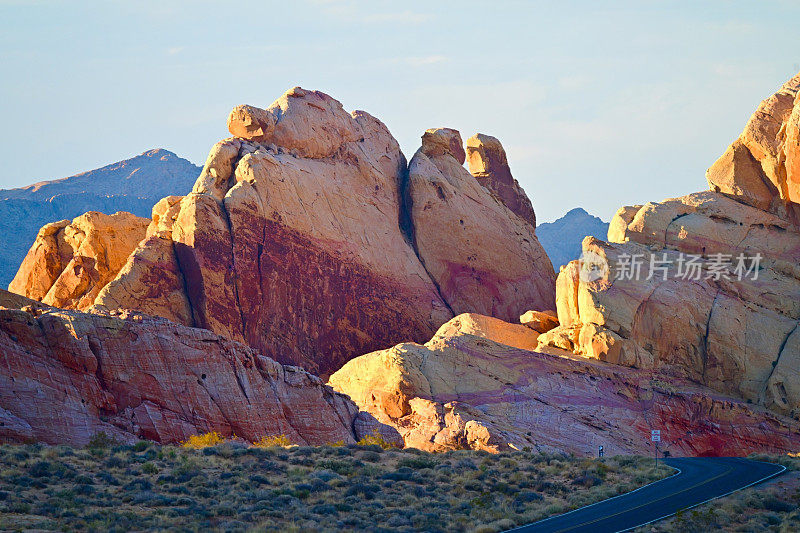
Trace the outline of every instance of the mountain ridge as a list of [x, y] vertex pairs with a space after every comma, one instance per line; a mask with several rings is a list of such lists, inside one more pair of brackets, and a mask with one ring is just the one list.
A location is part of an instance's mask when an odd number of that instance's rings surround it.
[[23, 187], [0, 190], [0, 234], [4, 235], [3, 245], [0, 249], [0, 287], [7, 287], [41, 227], [48, 223], [66, 219], [73, 219], [88, 211], [97, 211], [107, 214], [123, 211], [149, 218], [153, 205], [164, 196], [186, 194], [201, 171], [200, 167], [166, 149], [154, 148], [133, 157], [67, 177], [42, 181]]

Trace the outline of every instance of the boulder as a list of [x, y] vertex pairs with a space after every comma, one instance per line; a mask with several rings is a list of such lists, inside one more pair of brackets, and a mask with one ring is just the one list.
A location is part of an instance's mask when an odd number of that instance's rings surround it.
[[783, 453], [800, 445], [800, 426], [795, 422], [731, 396], [725, 396], [672, 374], [614, 365], [588, 359], [573, 359], [529, 351], [524, 332], [529, 328], [467, 313], [448, 321], [426, 344], [405, 343], [353, 359], [329, 378], [329, 385], [352, 398], [361, 409], [374, 415], [376, 419], [397, 429], [407, 446], [435, 452], [463, 448], [493, 451], [530, 448], [535, 450], [594, 455], [601, 444], [609, 454], [651, 454], [650, 429], [662, 429], [662, 449], [674, 455], [746, 455], [753, 452]]
[[281, 365], [246, 346], [202, 329], [190, 328], [140, 314], [125, 312], [106, 314], [32, 307], [20, 297], [0, 290], [0, 349], [5, 364], [0, 365], [0, 440], [15, 442], [34, 440], [51, 444], [85, 445], [96, 433], [103, 432], [125, 443], [143, 439], [166, 443], [181, 442], [191, 435], [214, 431], [254, 441], [265, 435], [285, 435], [293, 443], [317, 445], [336, 442], [354, 443], [360, 436], [355, 429], [356, 419], [364, 430], [381, 426], [359, 411], [352, 402], [300, 368]]
[[460, 134], [453, 129], [432, 129], [423, 134], [422, 145], [410, 162], [406, 193], [416, 250], [429, 275], [435, 282], [444, 300], [455, 313], [474, 312], [514, 322], [527, 309], [553, 309], [555, 304], [554, 283], [555, 273], [547, 256], [537, 239], [532, 225], [514, 214], [463, 167], [464, 155]]
[[116, 277], [130, 254], [146, 234], [149, 220], [124, 212], [108, 215], [98, 212], [89, 212], [71, 221], [66, 220], [46, 225], [42, 228], [9, 287], [10, 291], [42, 302], [49, 305], [67, 309], [85, 309], [91, 306], [101, 289]]
[[536, 219], [532, 204], [522, 188], [511, 173], [504, 148], [498, 139], [491, 136], [478, 133], [466, 140], [466, 156], [470, 172], [478, 181], [482, 185], [514, 213], [532, 226], [536, 228]]
[[558, 326], [559, 324], [556, 312], [552, 311], [541, 311], [529, 310], [520, 316], [520, 323], [528, 327], [541, 334], [551, 330]]

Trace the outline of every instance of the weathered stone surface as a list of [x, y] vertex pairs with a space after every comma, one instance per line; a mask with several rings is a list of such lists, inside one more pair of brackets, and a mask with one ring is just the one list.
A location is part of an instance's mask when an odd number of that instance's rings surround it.
[[[641, 368], [668, 367], [680, 375], [719, 390], [768, 405], [786, 414], [799, 415], [798, 395], [792, 392], [800, 383], [800, 374], [785, 372], [794, 345], [789, 341], [800, 320], [800, 271], [796, 265], [800, 233], [763, 222], [773, 216], [740, 203], [738, 209], [709, 210], [705, 214], [695, 209], [692, 201], [715, 193], [692, 194], [681, 205], [691, 209], [673, 228], [658, 232], [656, 220], [673, 221], [671, 202], [644, 206], [629, 227], [628, 242], [607, 244], [588, 237], [584, 242], [584, 253], [606, 266], [597, 280], [588, 275], [591, 266], [575, 261], [563, 269], [557, 280], [560, 327], [539, 338], [540, 346], [548, 345], [570, 349], [563, 337], [573, 338], [575, 354]], [[762, 254], [757, 280], [744, 272], [741, 280], [735, 270], [738, 254]], [[733, 264], [717, 279], [708, 275], [718, 253], [733, 254]], [[703, 270], [698, 280], [681, 257], [682, 251], [702, 257], [696, 264]], [[636, 256], [642, 275], [631, 278], [619, 275]], [[739, 219], [715, 218], [718, 211], [734, 217], [738, 211], [752, 216]], [[668, 266], [647, 280], [650, 264]], [[659, 213], [662, 208], [670, 214], [662, 218]], [[576, 326], [581, 328], [578, 337], [574, 336]], [[737, 203], [724, 197], [721, 202]], [[743, 265], [747, 269], [753, 264], [746, 261]]]
[[116, 276], [139, 241], [145, 236], [148, 220], [125, 212], [108, 215], [97, 212], [89, 212], [73, 220], [49, 224], [42, 228], [10, 286], [9, 290], [24, 296], [39, 300], [46, 304], [69, 309], [85, 309], [92, 305], [96, 296], [104, 286]]
[[516, 216], [464, 169], [460, 135], [453, 129], [427, 130], [423, 138], [422, 147], [411, 159], [406, 193], [410, 203], [410, 215], [417, 252], [431, 278], [435, 281], [443, 298], [455, 313], [474, 312], [513, 321], [529, 309], [552, 309], [554, 305], [554, 271], [546, 254], [536, 238], [533, 226]]
[[763, 210], [767, 210], [791, 221], [795, 224], [800, 224], [800, 208], [797, 204], [800, 200], [800, 175], [798, 171], [798, 122], [800, 115], [800, 104], [797, 95], [800, 88], [800, 73], [786, 83], [774, 94], [761, 103], [746, 125], [741, 135], [707, 172], [707, 180], [712, 190], [735, 196], [738, 200]]
[[608, 244], [590, 237], [583, 241], [583, 258], [564, 267], [557, 280], [557, 310], [561, 326], [539, 337], [539, 346], [572, 350], [574, 354], [634, 367], [663, 369], [723, 392], [763, 404], [775, 411], [800, 419], [800, 373], [797, 369], [800, 315], [800, 237], [796, 186], [792, 180], [797, 142], [799, 74], [761, 105], [728, 151], [708, 170], [707, 177], [712, 190], [656, 203], [621, 208], [609, 225]]
[[528, 327], [541, 334], [551, 330], [559, 325], [559, 324], [556, 312], [552, 311], [541, 311], [529, 310], [520, 316], [520, 323]]
[[189, 325], [193, 324], [192, 311], [181, 270], [177, 260], [170, 231], [159, 231], [144, 239], [130, 256], [117, 277], [100, 291], [95, 301], [95, 306], [98, 310], [131, 309], [155, 316], [168, 316], [177, 323]]
[[167, 231], [171, 232], [173, 226], [180, 209], [180, 201], [184, 198], [181, 196], [168, 196], [158, 201], [153, 207], [151, 217], [151, 221], [147, 228], [146, 237], [149, 237], [159, 232]]
[[250, 348], [204, 330], [185, 327], [157, 318], [124, 312], [113, 315], [26, 307], [27, 311], [16, 309], [28, 303], [20, 297], [0, 290], [0, 440], [17, 442], [30, 439], [48, 443], [84, 445], [94, 434], [103, 431], [125, 442], [146, 438], [160, 442], [179, 442], [194, 434], [215, 431], [253, 441], [265, 435], [284, 435], [297, 444], [351, 443], [360, 437], [353, 428], [357, 417], [362, 431], [379, 427], [367, 414], [358, 415], [358, 409], [348, 398], [331, 390], [318, 378], [296, 367], [281, 365]]
[[540, 353], [509, 346], [508, 326], [497, 319], [461, 314], [442, 327], [426, 345], [407, 343], [355, 358], [331, 376], [329, 383], [337, 390], [349, 395], [362, 409], [373, 414], [377, 419], [398, 429], [407, 446], [436, 451], [460, 448], [481, 449], [491, 451], [527, 447], [594, 455], [598, 445], [604, 445], [607, 453], [652, 454], [649, 441], [650, 429], [662, 428], [663, 440], [661, 448], [675, 455], [743, 455], [757, 451], [783, 452], [797, 448], [800, 440], [797, 423], [736, 399], [716, 393], [674, 375]]
[[512, 176], [504, 148], [498, 139], [491, 136], [478, 133], [466, 140], [466, 156], [470, 171], [480, 184], [486, 188], [514, 213], [536, 228], [536, 217], [531, 202], [518, 182]]
[[[139, 309], [186, 324], [206, 328], [252, 346], [281, 362], [296, 364], [325, 376], [351, 357], [406, 338], [424, 340], [452, 315], [400, 227], [401, 208], [400, 183], [405, 172], [405, 158], [384, 123], [364, 112], [347, 113], [337, 101], [321, 92], [292, 88], [265, 111], [248, 105], [236, 107], [229, 117], [229, 129], [236, 137], [215, 144], [191, 193], [178, 201], [170, 200], [156, 207], [149, 237], [136, 252], [117, 280], [106, 288], [96, 303], [105, 307]], [[170, 239], [174, 257], [169, 254]]]

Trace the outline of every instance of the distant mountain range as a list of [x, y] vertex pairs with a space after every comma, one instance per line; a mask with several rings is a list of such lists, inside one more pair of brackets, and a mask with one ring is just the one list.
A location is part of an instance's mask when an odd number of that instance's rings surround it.
[[557, 273], [561, 266], [579, 257], [581, 253], [581, 242], [587, 236], [592, 236], [606, 240], [609, 224], [597, 217], [590, 214], [582, 208], [576, 208], [569, 211], [562, 217], [551, 223], [540, 223], [536, 229], [536, 234], [540, 242], [546, 251]]
[[69, 177], [50, 181], [44, 181], [22, 188], [0, 190], [0, 233], [3, 237], [0, 249], [0, 288], [8, 286], [41, 227], [48, 223], [65, 219], [72, 219], [88, 211], [98, 211], [109, 214], [125, 211], [149, 218], [153, 204], [165, 196], [187, 194], [200, 172], [201, 168], [169, 151], [162, 149], [153, 149], [135, 157]]

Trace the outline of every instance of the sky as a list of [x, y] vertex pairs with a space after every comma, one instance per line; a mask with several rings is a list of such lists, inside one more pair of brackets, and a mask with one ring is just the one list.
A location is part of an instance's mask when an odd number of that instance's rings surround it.
[[16, 187], [86, 171], [160, 146], [201, 165], [213, 143], [227, 136], [226, 119], [231, 108], [244, 102], [264, 108], [292, 86], [321, 90], [340, 100], [347, 110], [364, 109], [384, 121], [410, 159], [427, 127], [456, 127], [465, 139], [477, 132], [497, 136], [506, 148], [512, 171], [533, 202], [538, 221], [551, 221], [578, 205], [608, 221], [619, 206], [662, 200], [707, 188], [704, 172], [739, 133], [757, 105], [800, 69], [799, 1], [633, 2], [508, 1], [410, 2], [387, 1], [179, 2], [65, 2], [0, 0], [0, 188]]

